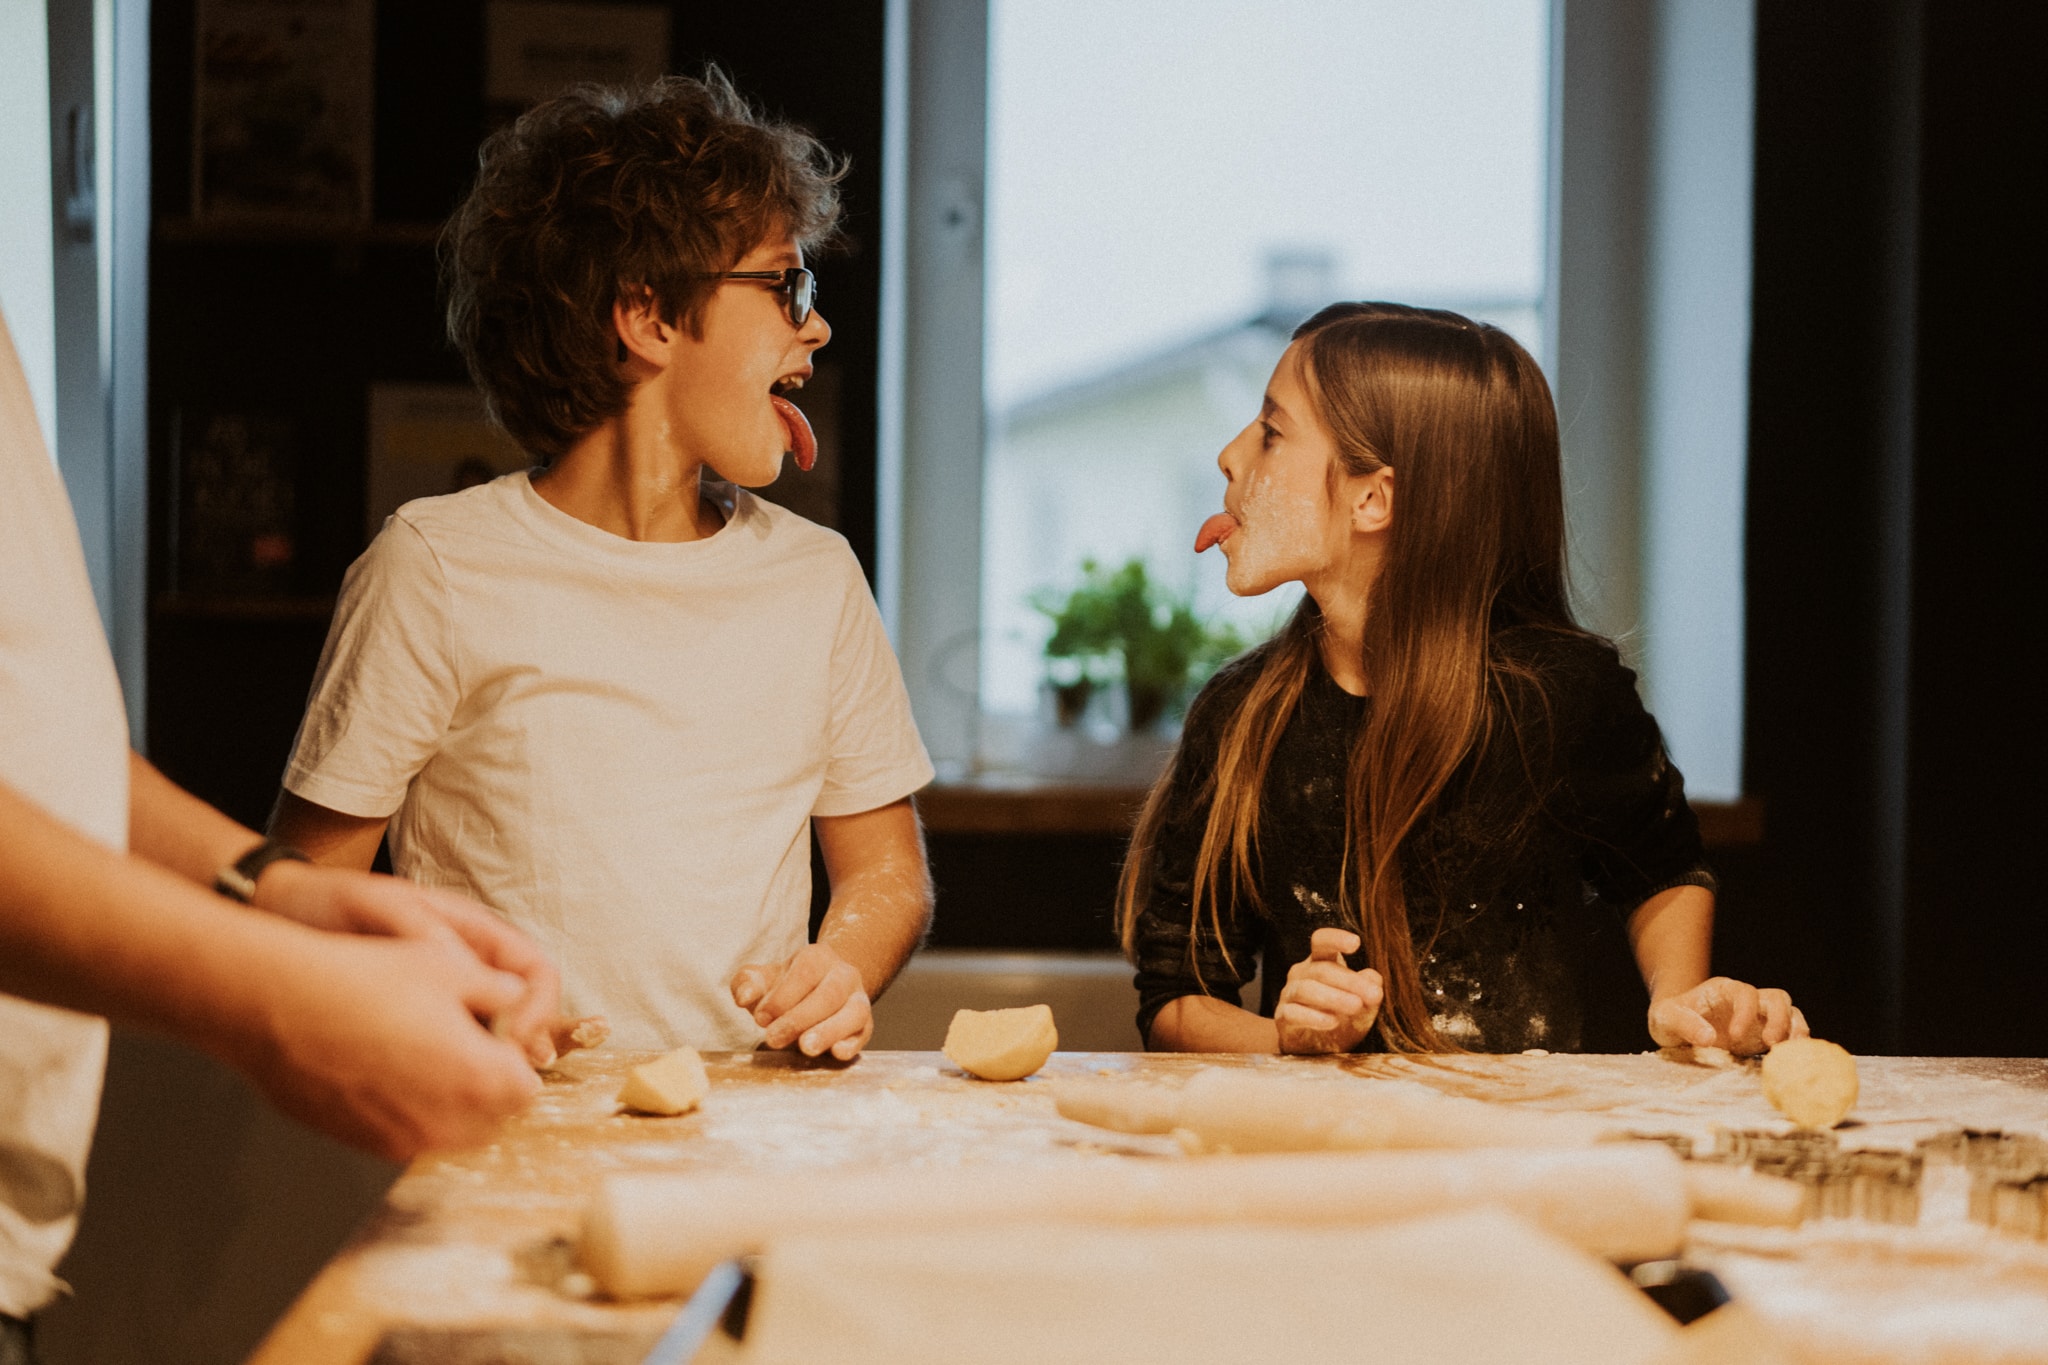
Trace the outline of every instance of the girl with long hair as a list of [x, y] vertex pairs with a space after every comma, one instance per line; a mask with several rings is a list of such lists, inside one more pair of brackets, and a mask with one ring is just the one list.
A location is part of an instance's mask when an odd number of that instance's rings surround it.
[[[1250, 597], [1299, 580], [1307, 596], [1279, 633], [1221, 670], [1191, 705], [1179, 751], [1145, 804], [1122, 877], [1117, 922], [1141, 992], [1140, 1029], [1151, 1049], [1331, 1053], [1378, 1046], [1395, 1051], [1639, 1050], [1647, 1040], [1755, 1053], [1806, 1028], [1786, 993], [1708, 975], [1714, 887], [1682, 781], [1612, 644], [1575, 624], [1566, 593], [1564, 508], [1556, 413], [1541, 369], [1507, 333], [1452, 313], [1375, 302], [1327, 307], [1296, 329], [1253, 422], [1221, 452], [1226, 511], [1204, 524], [1196, 549], [1222, 544], [1231, 592]], [[1236, 1001], [1263, 962], [1259, 1013]]]

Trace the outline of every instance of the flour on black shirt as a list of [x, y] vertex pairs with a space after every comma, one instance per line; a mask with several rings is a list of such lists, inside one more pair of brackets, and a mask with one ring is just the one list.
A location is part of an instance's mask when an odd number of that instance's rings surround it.
[[[1517, 723], [1464, 763], [1403, 849], [1402, 869], [1425, 998], [1445, 1040], [1470, 1051], [1636, 1050], [1648, 1045], [1645, 993], [1627, 948], [1624, 919], [1649, 896], [1678, 885], [1713, 886], [1680, 775], [1611, 645], [1592, 637], [1520, 628], [1495, 635], [1494, 650], [1544, 682], [1509, 682], [1504, 707]], [[1141, 1035], [1168, 1000], [1203, 993], [1231, 1000], [1264, 962], [1260, 1013], [1272, 1015], [1289, 966], [1307, 957], [1311, 933], [1319, 927], [1355, 927], [1341, 901], [1346, 842], [1344, 802], [1349, 757], [1371, 702], [1346, 693], [1317, 665], [1278, 744], [1262, 795], [1256, 879], [1262, 906], [1224, 904], [1222, 945], [1206, 924], [1190, 955], [1189, 894], [1221, 732], [1255, 677], [1256, 659], [1220, 672], [1191, 707], [1157, 840], [1151, 889], [1138, 917], [1136, 943]], [[1375, 965], [1354, 954], [1353, 969]], [[1381, 1046], [1376, 1030], [1363, 1047]]]

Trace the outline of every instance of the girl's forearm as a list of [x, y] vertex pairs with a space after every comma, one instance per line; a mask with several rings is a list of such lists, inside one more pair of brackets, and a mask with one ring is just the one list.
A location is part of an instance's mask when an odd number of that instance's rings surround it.
[[1713, 892], [1697, 886], [1678, 886], [1650, 898], [1632, 913], [1627, 926], [1636, 961], [1653, 1002], [1688, 991], [1706, 980], [1710, 974], [1712, 932], [1715, 902]]
[[1278, 1053], [1279, 1037], [1274, 1021], [1217, 998], [1191, 995], [1170, 1000], [1153, 1020], [1147, 1039], [1148, 1049], [1155, 1051]]

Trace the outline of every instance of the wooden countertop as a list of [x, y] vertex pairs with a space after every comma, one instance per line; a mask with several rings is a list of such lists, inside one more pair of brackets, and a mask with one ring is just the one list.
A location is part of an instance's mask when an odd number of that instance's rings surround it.
[[[418, 1160], [392, 1188], [379, 1211], [312, 1284], [252, 1357], [260, 1365], [361, 1365], [388, 1330], [519, 1328], [610, 1335], [643, 1350], [675, 1314], [675, 1303], [614, 1304], [575, 1298], [572, 1243], [586, 1196], [606, 1174], [638, 1170], [792, 1170], [834, 1166], [1123, 1161], [1172, 1153], [1166, 1139], [1124, 1138], [1059, 1118], [1041, 1078], [1090, 1073], [1173, 1080], [1205, 1065], [1316, 1068], [1408, 1076], [1441, 1089], [1545, 1108], [1597, 1111], [1633, 1131], [1711, 1145], [1717, 1129], [1784, 1132], [1789, 1126], [1764, 1103], [1753, 1067], [1705, 1068], [1658, 1056], [1465, 1058], [1434, 1066], [1389, 1058], [1297, 1059], [1110, 1053], [1057, 1053], [1037, 1079], [1003, 1086], [971, 1080], [934, 1052], [871, 1052], [849, 1066], [821, 1065], [778, 1053], [707, 1055], [713, 1090], [700, 1112], [670, 1120], [618, 1114], [613, 1099], [625, 1070], [649, 1055], [608, 1051], [565, 1058], [527, 1114], [507, 1124], [488, 1148]], [[1812, 1362], [1939, 1359], [2048, 1360], [2048, 1243], [1971, 1222], [1969, 1173], [1928, 1156], [1915, 1227], [1847, 1218], [1816, 1219], [1793, 1231], [1697, 1224], [1687, 1258], [1712, 1269]], [[2048, 1060], [1863, 1058], [1861, 1103], [1837, 1139], [1848, 1150], [1911, 1150], [1924, 1139], [1962, 1128], [2048, 1136]]]

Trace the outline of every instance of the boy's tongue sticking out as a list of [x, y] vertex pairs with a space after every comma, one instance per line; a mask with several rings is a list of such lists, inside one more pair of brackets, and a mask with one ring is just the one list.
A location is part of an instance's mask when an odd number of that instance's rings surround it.
[[814, 432], [805, 415], [795, 404], [777, 394], [771, 394], [770, 399], [785, 428], [788, 439], [788, 449], [800, 471], [810, 471], [816, 462], [817, 444]]
[[1199, 554], [1227, 539], [1240, 525], [1230, 513], [1218, 513], [1206, 519], [1198, 531], [1194, 547], [1195, 553]]

